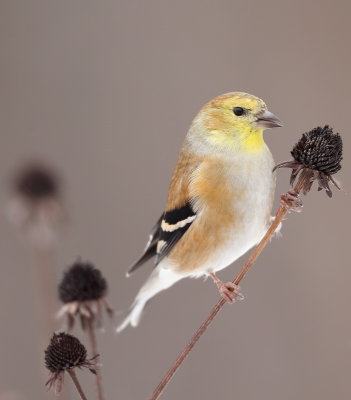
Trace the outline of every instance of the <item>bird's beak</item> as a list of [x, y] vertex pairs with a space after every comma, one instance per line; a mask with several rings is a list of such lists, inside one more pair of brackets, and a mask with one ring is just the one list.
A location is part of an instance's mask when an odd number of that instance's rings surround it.
[[282, 127], [283, 125], [282, 121], [272, 113], [266, 110], [265, 111], [257, 115], [257, 118], [256, 123], [259, 127], [266, 128]]

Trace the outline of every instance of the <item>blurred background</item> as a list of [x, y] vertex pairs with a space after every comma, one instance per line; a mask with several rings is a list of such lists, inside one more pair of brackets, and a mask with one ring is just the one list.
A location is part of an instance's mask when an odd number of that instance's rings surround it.
[[[147, 309], [140, 327], [115, 335], [114, 329], [152, 268], [151, 263], [127, 280], [124, 273], [144, 247], [149, 230], [162, 211], [169, 181], [180, 147], [191, 120], [203, 104], [217, 95], [230, 91], [244, 91], [260, 96], [285, 123], [283, 128], [266, 132], [265, 137], [277, 162], [289, 159], [292, 146], [303, 132], [318, 125], [329, 124], [343, 135], [345, 159], [338, 179], [344, 184], [345, 192], [334, 191], [333, 200], [315, 189], [304, 199], [303, 213], [289, 215], [283, 226], [281, 238], [272, 241], [242, 284], [245, 302], [225, 308], [180, 370], [162, 397], [166, 399], [209, 399], [233, 397], [244, 399], [350, 399], [351, 345], [349, 237], [350, 117], [351, 65], [349, 20], [351, 5], [345, 1], [186, 1], [0, 0], [0, 123], [1, 135], [0, 158], [0, 203], [3, 215], [11, 196], [11, 177], [27, 160], [40, 160], [48, 164], [61, 178], [63, 195], [69, 222], [55, 252], [56, 268], [50, 277], [58, 283], [64, 270], [79, 256], [94, 263], [107, 278], [110, 289], [108, 299], [118, 312], [113, 322], [106, 321], [106, 332], [98, 336], [103, 365], [103, 378], [107, 399], [146, 399], [218, 298], [217, 290], [211, 281], [185, 280], [155, 298]], [[44, 345], [38, 341], [44, 322], [40, 312], [42, 305], [32, 248], [2, 216], [0, 231], [1, 252], [0, 307], [0, 399], [20, 400], [49, 398], [41, 370]], [[276, 205], [280, 194], [288, 189], [289, 170], [279, 170]], [[91, 375], [77, 372], [91, 399], [94, 390]], [[245, 258], [219, 274], [224, 281], [232, 279]], [[73, 332], [86, 342], [78, 326]], [[71, 399], [79, 398], [72, 389]]]

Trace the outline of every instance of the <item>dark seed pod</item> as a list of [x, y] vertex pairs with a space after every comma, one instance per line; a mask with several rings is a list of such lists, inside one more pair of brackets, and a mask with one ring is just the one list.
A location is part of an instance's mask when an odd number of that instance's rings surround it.
[[80, 302], [85, 301], [99, 300], [105, 296], [107, 292], [107, 283], [101, 272], [92, 265], [88, 263], [78, 261], [72, 265], [65, 274], [59, 286], [59, 298], [63, 303], [67, 303], [76, 301]]
[[80, 367], [85, 366], [87, 361], [87, 351], [83, 344], [74, 336], [61, 332], [53, 335], [49, 345], [45, 351], [45, 364], [51, 373], [58, 373], [64, 371], [69, 368]]
[[32, 165], [25, 168], [20, 172], [15, 181], [15, 189], [17, 193], [32, 200], [38, 200], [49, 197], [55, 197], [58, 193], [58, 183], [56, 177], [46, 168], [40, 165]]
[[292, 168], [290, 182], [292, 186], [295, 180], [300, 173], [304, 175], [304, 184], [302, 188], [303, 193], [306, 194], [311, 188], [314, 181], [317, 180], [318, 184], [318, 190], [324, 189], [329, 197], [332, 197], [332, 192], [329, 185], [330, 182], [340, 190], [339, 184], [330, 176], [341, 170], [341, 165], [343, 146], [341, 137], [338, 133], [334, 134], [332, 129], [327, 125], [323, 127], [318, 127], [308, 132], [303, 134], [301, 138], [293, 148], [291, 152], [294, 160], [283, 162], [276, 165], [273, 171], [279, 168]]
[[304, 134], [297, 144], [294, 147], [291, 153], [295, 161], [307, 168], [321, 172], [327, 175], [333, 175], [341, 169], [342, 152], [343, 148], [342, 139], [338, 133], [334, 134], [332, 129], [327, 125], [323, 127], [318, 127]]

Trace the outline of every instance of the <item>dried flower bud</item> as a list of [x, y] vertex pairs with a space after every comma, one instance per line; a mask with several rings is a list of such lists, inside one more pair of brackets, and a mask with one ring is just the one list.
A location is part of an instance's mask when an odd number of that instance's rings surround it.
[[99, 270], [89, 263], [83, 262], [79, 259], [65, 272], [62, 280], [58, 288], [59, 298], [64, 304], [58, 312], [59, 317], [65, 316], [67, 320], [67, 328], [70, 332], [75, 323], [76, 317], [80, 317], [81, 326], [84, 331], [91, 324], [97, 328], [102, 328], [102, 322], [103, 318], [102, 313], [104, 309], [111, 318], [113, 315], [113, 309], [106, 300], [107, 288], [107, 282]]
[[334, 134], [332, 129], [327, 125], [323, 127], [318, 127], [308, 132], [303, 134], [301, 138], [291, 152], [294, 160], [281, 163], [277, 165], [274, 169], [285, 167], [292, 168], [292, 172], [290, 182], [292, 186], [299, 172], [303, 173], [304, 179], [304, 183], [302, 189], [305, 195], [310, 190], [313, 183], [316, 179], [318, 182], [318, 190], [325, 189], [328, 196], [332, 198], [332, 193], [328, 183], [331, 182], [340, 190], [339, 186], [332, 176], [341, 169], [341, 165], [343, 145], [341, 137], [338, 133]]
[[69, 369], [76, 368], [88, 368], [92, 373], [96, 374], [95, 368], [97, 355], [90, 359], [87, 359], [87, 351], [83, 344], [75, 337], [64, 332], [60, 332], [52, 337], [49, 345], [45, 351], [45, 365], [50, 372], [50, 378], [46, 384], [50, 389], [53, 385], [57, 394], [61, 391], [64, 377], [64, 372]]
[[342, 152], [343, 148], [342, 139], [338, 133], [334, 134], [332, 129], [327, 125], [322, 128], [318, 127], [304, 134], [297, 144], [296, 143], [291, 153], [291, 154], [296, 162], [302, 165], [306, 168], [319, 171], [327, 175], [333, 175], [341, 169]]
[[80, 367], [84, 365], [87, 359], [87, 352], [83, 344], [74, 336], [62, 332], [57, 334], [54, 334], [47, 349], [45, 351], [45, 365], [50, 372], [55, 373], [64, 371], [69, 368]]
[[58, 193], [58, 182], [56, 177], [51, 171], [44, 167], [39, 164], [34, 164], [27, 167], [21, 171], [17, 177], [14, 183], [16, 192], [21, 195], [33, 201], [40, 200], [49, 197], [56, 196]]
[[67, 303], [76, 301], [80, 302], [85, 301], [98, 300], [105, 296], [107, 292], [107, 282], [99, 270], [89, 263], [85, 262], [77, 261], [65, 273], [63, 278], [59, 286], [59, 295], [60, 299], [63, 303]]
[[54, 173], [48, 168], [39, 162], [35, 162], [23, 167], [19, 170], [12, 183], [13, 192], [6, 209], [6, 214], [10, 223], [20, 231], [29, 240], [31, 244], [38, 248], [49, 248], [54, 246], [58, 241], [65, 225], [67, 221], [66, 211], [63, 203], [58, 179]]

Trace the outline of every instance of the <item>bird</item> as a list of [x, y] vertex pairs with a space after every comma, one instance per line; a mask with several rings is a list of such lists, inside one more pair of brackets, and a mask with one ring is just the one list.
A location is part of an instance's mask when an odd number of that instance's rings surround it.
[[241, 92], [230, 92], [216, 97], [203, 106], [190, 125], [171, 179], [166, 204], [164, 211], [152, 229], [146, 246], [140, 258], [132, 265], [127, 273], [128, 277], [150, 259], [154, 258], [154, 268], [149, 277], [137, 294], [126, 317], [116, 330], [120, 332], [129, 325], [136, 327], [139, 323], [146, 304], [158, 293], [169, 288], [178, 281], [187, 277], [197, 278], [210, 276], [217, 286], [222, 297], [229, 303], [242, 298], [239, 288], [231, 282], [224, 284], [215, 274], [231, 264], [259, 242], [267, 230], [272, 220], [271, 213], [275, 188], [275, 177], [273, 157], [263, 138], [263, 130], [282, 126], [281, 120], [268, 110], [264, 101], [253, 95]]

